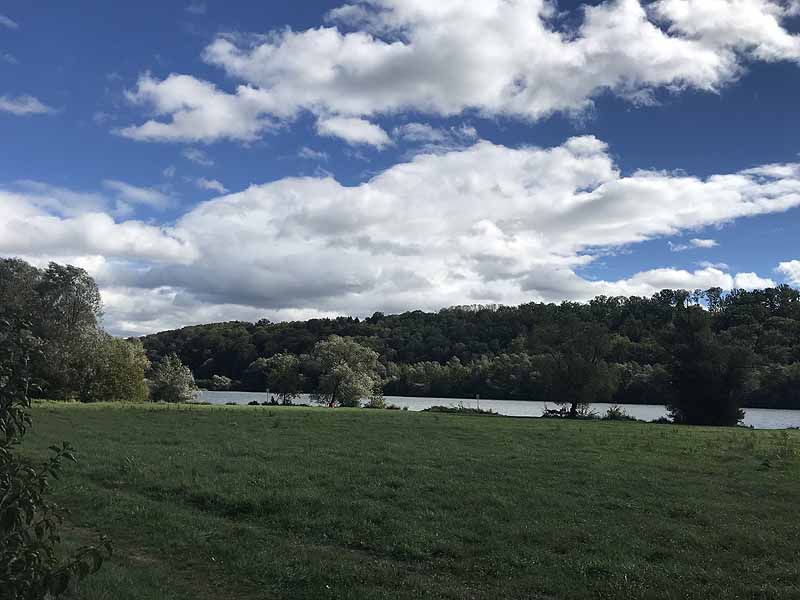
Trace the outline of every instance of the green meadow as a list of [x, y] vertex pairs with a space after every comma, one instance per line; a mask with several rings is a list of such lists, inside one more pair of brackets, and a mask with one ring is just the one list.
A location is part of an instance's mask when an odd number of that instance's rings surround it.
[[72, 597], [88, 600], [403, 598], [481, 599], [696, 598], [800, 598], [800, 432], [688, 427], [636, 423], [500, 418], [358, 409], [130, 404], [69, 404], [42, 402], [33, 407], [33, 430], [24, 443], [26, 457], [41, 458], [50, 444], [68, 439], [77, 449], [78, 459], [54, 485], [53, 496], [68, 512], [66, 527], [69, 544], [85, 543], [103, 532], [111, 538], [115, 553], [99, 573], [83, 582]]

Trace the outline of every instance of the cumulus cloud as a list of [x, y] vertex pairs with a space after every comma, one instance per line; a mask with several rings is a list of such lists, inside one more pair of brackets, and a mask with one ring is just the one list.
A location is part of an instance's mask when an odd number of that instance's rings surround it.
[[77, 257], [96, 256], [123, 259], [127, 261], [146, 261], [151, 264], [163, 262], [180, 264], [191, 261], [197, 256], [193, 247], [168, 228], [154, 226], [133, 220], [118, 222], [108, 213], [98, 211], [72, 212], [60, 215], [55, 211], [47, 210], [46, 203], [22, 193], [0, 189], [0, 211], [4, 217], [0, 222], [0, 252], [5, 255], [19, 255], [54, 258], [65, 256]]
[[782, 20], [797, 13], [797, 4], [770, 0], [659, 0], [650, 6], [654, 14], [669, 24], [670, 31], [698, 40], [717, 48], [725, 48], [747, 53], [757, 59], [770, 62], [784, 60], [800, 61], [800, 36], [790, 34], [782, 25]]
[[752, 273], [735, 274], [712, 265], [689, 271], [661, 265], [619, 280], [591, 280], [580, 273], [608, 250], [655, 238], [678, 235], [745, 217], [784, 211], [800, 205], [800, 178], [733, 173], [702, 178], [648, 170], [622, 177], [603, 141], [585, 135], [551, 148], [526, 147], [514, 149], [482, 141], [466, 148], [438, 154], [420, 154], [356, 186], [345, 186], [331, 177], [286, 178], [200, 203], [180, 217], [171, 228], [156, 228], [137, 221], [118, 221], [94, 211], [72, 217], [54, 215], [46, 206], [26, 198], [4, 196], [12, 216], [0, 228], [0, 252], [39, 256], [58, 254], [109, 257], [102, 288], [118, 290], [112, 317], [128, 330], [138, 321], [154, 328], [201, 321], [219, 313], [224, 318], [281, 314], [369, 314], [376, 310], [434, 309], [453, 304], [541, 300], [586, 299], [598, 294], [651, 294], [662, 288], [751, 287], [771, 282]]
[[320, 135], [339, 138], [352, 145], [363, 144], [374, 146], [380, 149], [392, 143], [389, 136], [382, 128], [363, 119], [358, 118], [333, 117], [320, 119], [317, 123], [317, 131]]
[[148, 73], [139, 78], [136, 88], [125, 93], [131, 103], [148, 106], [157, 116], [167, 116], [169, 120], [165, 122], [152, 119], [138, 126], [125, 127], [115, 131], [118, 135], [139, 141], [178, 142], [213, 142], [223, 140], [254, 141], [266, 129], [272, 126], [271, 120], [264, 116], [265, 105], [261, 97], [264, 93], [249, 86], [239, 86], [235, 94], [229, 94], [218, 89], [212, 84], [187, 75], [172, 75], [161, 81], [154, 80]]
[[778, 271], [783, 274], [789, 283], [800, 286], [800, 260], [793, 260], [791, 261], [781, 262], [777, 268]]
[[435, 3], [401, 0], [364, 0], [339, 7], [329, 14], [331, 25], [299, 31], [282, 30], [260, 35], [222, 34], [204, 49], [203, 58], [243, 83], [232, 94], [189, 75], [173, 74], [160, 81], [144, 75], [129, 98], [150, 107], [160, 119], [120, 130], [122, 134], [140, 140], [212, 142], [221, 139], [252, 141], [273, 125], [272, 119], [289, 120], [306, 110], [324, 119], [360, 119], [349, 123], [362, 131], [359, 141], [385, 140], [363, 120], [407, 111], [446, 116], [475, 111], [485, 116], [510, 116], [533, 121], [556, 113], [577, 114], [591, 108], [596, 97], [609, 91], [634, 103], [651, 103], [660, 90], [676, 93], [686, 89], [714, 92], [740, 77], [749, 61], [800, 61], [800, 37], [787, 30], [784, 22], [797, 12], [795, 4], [777, 0], [661, 0], [643, 5], [639, 0], [608, 0], [595, 6], [585, 5], [566, 20], [549, 0], [451, 0]]
[[215, 191], [221, 194], [227, 193], [229, 190], [220, 182], [218, 180], [201, 177], [195, 180], [195, 184], [198, 188], [206, 190]]
[[29, 95], [25, 95], [13, 97], [6, 95], [0, 96], [0, 112], [7, 112], [19, 116], [26, 116], [38, 114], [46, 114], [55, 112], [55, 109], [44, 104], [36, 98]]
[[775, 282], [771, 279], [767, 278], [763, 278], [752, 272], [746, 272], [744, 273], [738, 273], [734, 279], [734, 287], [736, 288], [749, 290], [770, 287], [775, 287]]

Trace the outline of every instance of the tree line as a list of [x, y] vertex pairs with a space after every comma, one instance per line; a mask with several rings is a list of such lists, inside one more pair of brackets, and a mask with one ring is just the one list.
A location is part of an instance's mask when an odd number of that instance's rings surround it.
[[380, 406], [382, 394], [436, 397], [473, 397], [543, 401], [563, 405], [568, 415], [576, 416], [591, 402], [664, 404], [672, 408], [677, 421], [731, 424], [741, 407], [800, 408], [800, 292], [788, 286], [726, 293], [717, 288], [702, 291], [664, 290], [651, 297], [598, 297], [587, 303], [530, 303], [517, 306], [458, 306], [431, 313], [416, 311], [395, 315], [376, 313], [368, 318], [314, 319], [302, 322], [230, 322], [193, 326], [128, 340], [111, 337], [101, 329], [102, 307], [96, 283], [82, 268], [53, 264], [41, 269], [17, 259], [0, 259], [0, 311], [24, 315], [34, 338], [43, 341], [30, 366], [38, 396], [54, 399], [96, 400], [186, 400], [194, 396], [195, 383], [216, 390], [272, 391], [286, 404], [300, 392], [312, 393], [331, 405], [352, 403], [357, 392]]
[[192, 370], [203, 388], [263, 391], [269, 384], [269, 361], [278, 354], [295, 356], [303, 376], [302, 391], [311, 392], [318, 387], [320, 365], [313, 351], [316, 344], [332, 335], [350, 338], [377, 353], [385, 394], [431, 397], [475, 397], [558, 402], [566, 396], [586, 400], [622, 403], [675, 404], [690, 391], [696, 394], [712, 383], [720, 395], [728, 385], [740, 406], [800, 409], [800, 292], [786, 285], [762, 290], [664, 290], [651, 297], [598, 297], [587, 303], [529, 303], [518, 306], [459, 306], [433, 312], [413, 311], [395, 315], [376, 313], [365, 319], [346, 317], [283, 323], [238, 321], [192, 326], [141, 338], [150, 361], [174, 352]]

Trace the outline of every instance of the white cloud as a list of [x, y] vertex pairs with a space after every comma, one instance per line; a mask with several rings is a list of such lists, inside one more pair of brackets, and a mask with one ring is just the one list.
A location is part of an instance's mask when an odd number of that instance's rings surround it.
[[716, 240], [710, 239], [702, 239], [694, 238], [690, 240], [690, 244], [694, 247], [699, 248], [711, 248], [716, 247], [720, 244]]
[[357, 118], [333, 117], [320, 119], [317, 123], [317, 131], [320, 135], [339, 138], [350, 144], [363, 144], [375, 146], [380, 149], [392, 143], [389, 136], [382, 128], [363, 119]]
[[181, 216], [171, 228], [158, 228], [135, 221], [117, 221], [88, 207], [86, 215], [58, 216], [44, 203], [20, 194], [0, 196], [11, 217], [0, 224], [0, 252], [30, 256], [105, 256], [110, 262], [102, 286], [129, 295], [110, 314], [119, 328], [175, 326], [223, 313], [227, 319], [257, 314], [370, 314], [376, 310], [434, 309], [453, 304], [542, 300], [586, 299], [598, 294], [651, 294], [663, 287], [704, 288], [760, 285], [770, 281], [752, 273], [735, 274], [711, 265], [692, 271], [666, 267], [646, 270], [620, 280], [596, 281], [580, 275], [604, 251], [659, 237], [669, 237], [749, 216], [781, 212], [800, 205], [800, 178], [736, 173], [702, 178], [645, 170], [623, 178], [604, 143], [588, 135], [552, 148], [509, 148], [482, 141], [460, 150], [437, 154], [421, 154], [356, 186], [344, 186], [331, 177], [285, 178], [201, 203]]
[[433, 152], [438, 153], [451, 151], [468, 146], [475, 142], [478, 137], [476, 129], [466, 124], [457, 127], [443, 128], [435, 128], [426, 123], [410, 122], [397, 127], [393, 131], [393, 136], [410, 144], [417, 144], [419, 152]]
[[775, 287], [775, 283], [772, 279], [759, 277], [757, 274], [751, 272], [747, 273], [739, 273], [735, 276], [734, 283], [734, 287], [741, 289], [745, 289], [750, 290], [771, 287]]
[[10, 18], [0, 13], [0, 25], [1, 25], [10, 29], [19, 29], [19, 24]]
[[162, 175], [167, 178], [171, 178], [175, 176], [176, 172], [176, 167], [173, 165], [171, 165], [162, 170]]
[[782, 25], [782, 20], [796, 10], [796, 4], [793, 9], [787, 2], [771, 0], [659, 0], [649, 7], [660, 18], [668, 23], [672, 31], [700, 41], [710, 46], [722, 49], [727, 48], [747, 53], [757, 59], [767, 61], [793, 60], [800, 61], [800, 36], [790, 34]]
[[[160, 119], [120, 130], [124, 136], [151, 141], [180, 141], [255, 140], [278, 121], [294, 119], [301, 111], [309, 111], [323, 119], [366, 119], [408, 111], [447, 116], [473, 111], [485, 116], [505, 115], [534, 121], [555, 113], [578, 114], [592, 108], [595, 97], [610, 91], [636, 104], [651, 103], [659, 91], [678, 92], [687, 89], [715, 92], [741, 75], [749, 61], [800, 61], [799, 38], [783, 25], [794, 9], [775, 0], [661, 0], [644, 6], [637, 0], [616, 0], [582, 8], [583, 16], [569, 27], [548, 0], [452, 0], [437, 2], [394, 0], [362, 0], [330, 12], [334, 25], [298, 31], [282, 30], [260, 35], [221, 34], [204, 50], [204, 59], [246, 84], [229, 93], [188, 75], [172, 74], [161, 82], [145, 74], [129, 98], [150, 107]], [[373, 131], [368, 140], [384, 139]], [[369, 124], [358, 120], [361, 130]]]
[[698, 261], [696, 264], [702, 268], [713, 268], [718, 270], [722, 270], [726, 271], [730, 269], [729, 265], [727, 263], [723, 262]]
[[672, 242], [668, 242], [668, 246], [672, 252], [682, 252], [688, 250], [700, 248], [703, 249], [710, 249], [718, 246], [719, 244], [716, 240], [710, 239], [705, 239], [693, 238], [686, 244], [676, 244]]
[[198, 148], [187, 148], [183, 150], [182, 154], [186, 159], [199, 165], [208, 167], [214, 165], [214, 160], [207, 155], [209, 154]]
[[781, 262], [777, 268], [777, 270], [784, 275], [788, 282], [794, 285], [800, 286], [800, 260], [793, 260], [791, 261]]
[[25, 95], [15, 97], [4, 95], [0, 97], [0, 112], [8, 112], [20, 116], [25, 116], [37, 114], [46, 114], [56, 112], [53, 108], [49, 107], [33, 96]]
[[410, 142], [442, 142], [445, 138], [445, 133], [440, 129], [435, 128], [428, 124], [415, 122], [411, 122], [395, 128], [394, 135]]
[[55, 259], [62, 256], [82, 257], [98, 255], [110, 259], [114, 258], [129, 261], [146, 261], [150, 264], [165, 262], [172, 264], [180, 264], [192, 261], [197, 255], [192, 245], [181, 239], [171, 229], [148, 225], [140, 221], [129, 221], [117, 222], [106, 212], [84, 212], [61, 216], [43, 208], [46, 203], [26, 195], [0, 189], [0, 211], [3, 215], [0, 225], [0, 252], [6, 255], [22, 255]]
[[235, 95], [220, 91], [213, 84], [185, 75], [171, 75], [162, 81], [155, 80], [148, 73], [139, 78], [136, 89], [127, 92], [127, 98], [133, 103], [150, 107], [156, 115], [170, 117], [167, 122], [152, 119], [139, 126], [131, 126], [116, 130], [117, 134], [139, 141], [180, 142], [213, 142], [228, 139], [248, 142], [257, 139], [262, 132], [272, 126], [272, 122], [264, 116], [265, 108], [261, 92], [247, 86], [239, 86]]
[[205, 15], [207, 11], [207, 7], [205, 3], [197, 2], [196, 3], [192, 3], [188, 5], [185, 9], [185, 11], [191, 14], [196, 15]]
[[220, 182], [214, 179], [207, 179], [202, 177], [195, 180], [195, 184], [198, 188], [206, 190], [215, 191], [221, 194], [227, 193], [229, 190]]
[[19, 62], [15, 56], [9, 53], [4, 53], [0, 54], [0, 60], [9, 64], [15, 65]]
[[326, 152], [318, 151], [308, 147], [304, 146], [298, 151], [298, 157], [309, 160], [325, 161], [329, 160], [329, 156]]
[[159, 210], [165, 209], [174, 203], [174, 198], [155, 188], [135, 186], [118, 180], [109, 179], [103, 181], [104, 187], [115, 192], [118, 201], [125, 204], [144, 205]]

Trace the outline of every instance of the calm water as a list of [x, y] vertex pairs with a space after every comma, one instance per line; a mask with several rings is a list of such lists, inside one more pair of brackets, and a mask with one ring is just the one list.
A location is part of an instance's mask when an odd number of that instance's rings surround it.
[[[772, 409], [746, 409], [744, 424], [760, 429], [779, 429], [791, 427], [800, 427], [800, 411]], [[480, 408], [492, 410], [500, 414], [509, 416], [538, 417], [543, 414], [544, 402], [488, 400], [479, 400]], [[419, 411], [435, 405], [455, 406], [461, 403], [468, 407], [476, 407], [478, 403], [474, 399], [428, 398], [385, 396], [385, 401], [389, 404], [405, 407], [412, 411]], [[203, 391], [197, 400], [218, 404], [233, 402], [242, 405], [254, 400], [261, 402], [268, 400], [265, 393], [243, 392], [221, 392]], [[638, 419], [650, 421], [666, 415], [665, 407], [658, 405], [621, 405], [628, 414]], [[598, 403], [591, 406], [601, 416], [609, 408], [609, 404]], [[303, 395], [295, 402], [312, 404], [308, 396]]]

